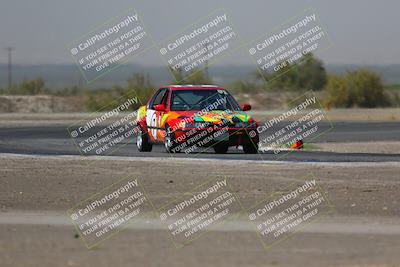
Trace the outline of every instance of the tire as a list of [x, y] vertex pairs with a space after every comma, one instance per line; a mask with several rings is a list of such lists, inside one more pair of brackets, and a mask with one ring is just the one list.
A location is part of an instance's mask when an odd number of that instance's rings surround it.
[[249, 154], [257, 154], [258, 152], [258, 143], [248, 142], [250, 143], [246, 143], [242, 145], [243, 147], [243, 149], [244, 153]]
[[222, 142], [215, 144], [213, 147], [213, 148], [215, 152], [215, 153], [220, 154], [226, 154], [228, 150], [229, 146], [228, 143], [224, 142]]
[[177, 149], [177, 145], [175, 141], [175, 137], [173, 132], [172, 132], [170, 127], [167, 125], [165, 128], [165, 137], [164, 144], [165, 148], [168, 153], [178, 153], [181, 151]]
[[151, 152], [152, 150], [152, 144], [149, 139], [148, 133], [143, 131], [143, 130], [140, 126], [139, 130], [140, 128], [139, 134], [138, 134], [136, 143], [138, 151], [143, 152]]

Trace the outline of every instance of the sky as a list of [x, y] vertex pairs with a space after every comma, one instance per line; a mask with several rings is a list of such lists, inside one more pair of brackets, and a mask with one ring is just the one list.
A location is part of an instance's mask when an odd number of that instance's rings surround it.
[[[134, 8], [156, 44], [182, 30], [181, 29], [218, 8], [224, 8], [244, 42], [253, 40], [277, 27], [306, 8], [313, 7], [333, 43], [329, 49], [315, 53], [327, 64], [400, 64], [400, 30], [398, 16], [400, 1], [390, 0], [375, 1], [361, 0], [292, 0], [269, 1], [257, 0], [240, 1], [224, 0], [169, 0], [165, 1], [157, 0], [80, 0], [61, 1], [57, 0], [0, 0], [0, 63], [7, 63], [7, 51], [2, 47], [11, 46], [15, 47], [13, 54], [13, 63], [30, 64], [56, 64], [73, 63], [73, 59], [69, 50], [67, 44], [130, 8]], [[150, 49], [145, 55], [133, 58], [130, 62], [153, 66], [164, 65], [156, 49]], [[223, 58], [218, 64], [229, 64], [238, 65], [249, 64], [249, 57], [241, 53]]]

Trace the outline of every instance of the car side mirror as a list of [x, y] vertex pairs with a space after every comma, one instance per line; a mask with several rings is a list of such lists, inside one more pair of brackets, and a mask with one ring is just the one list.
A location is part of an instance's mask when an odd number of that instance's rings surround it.
[[163, 104], [157, 104], [159, 105], [155, 105], [154, 108], [156, 111], [164, 112], [165, 110], [165, 108]]
[[241, 108], [243, 112], [244, 111], [248, 111], [251, 110], [251, 105], [249, 104], [243, 104]]

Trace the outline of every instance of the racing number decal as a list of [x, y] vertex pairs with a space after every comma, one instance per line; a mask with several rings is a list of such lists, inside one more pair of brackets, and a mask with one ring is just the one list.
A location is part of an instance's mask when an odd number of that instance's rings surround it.
[[146, 118], [146, 122], [148, 127], [148, 132], [151, 136], [154, 140], [156, 136], [156, 129], [153, 127], [156, 127], [156, 114], [155, 110], [148, 109], [147, 112]]
[[154, 112], [151, 118], [151, 124], [154, 128], [151, 129], [152, 134], [154, 138], [155, 140], [157, 135], [157, 132], [155, 127], [157, 127], [156, 119], [157, 115], [156, 117], [156, 112]]
[[160, 112], [153, 110], [147, 110], [146, 122], [148, 126], [148, 131], [151, 136], [154, 140], [157, 140], [157, 133], [161, 132], [160, 131], [159, 129], [161, 126], [161, 119], [162, 115]]
[[148, 127], [148, 132], [153, 140], [155, 140], [162, 139], [161, 134], [161, 129], [160, 131], [163, 112], [158, 111], [154, 110], [154, 106], [162, 103], [165, 102], [165, 98], [167, 95], [167, 89], [160, 89], [160, 91], [155, 95], [153, 100], [151, 102], [147, 111], [146, 118], [146, 123]]

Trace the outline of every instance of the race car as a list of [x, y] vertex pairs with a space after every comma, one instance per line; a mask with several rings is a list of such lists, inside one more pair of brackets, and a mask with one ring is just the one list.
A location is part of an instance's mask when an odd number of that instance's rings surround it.
[[138, 111], [137, 124], [139, 131], [136, 144], [139, 151], [143, 152], [152, 150], [153, 144], [163, 142], [167, 152], [174, 153], [184, 152], [189, 153], [205, 147], [212, 147], [217, 154], [226, 153], [230, 146], [243, 147], [244, 153], [258, 153], [259, 136], [257, 131], [258, 123], [244, 111], [252, 109], [249, 104], [239, 105], [232, 95], [226, 89], [213, 85], [172, 85], [163, 87], [156, 91], [145, 106], [141, 106]]

